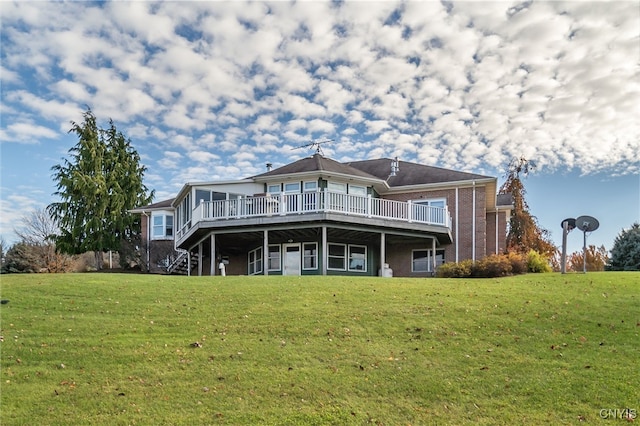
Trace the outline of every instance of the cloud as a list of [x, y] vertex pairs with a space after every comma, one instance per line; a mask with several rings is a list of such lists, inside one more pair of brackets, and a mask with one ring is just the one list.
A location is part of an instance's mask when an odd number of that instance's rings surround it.
[[142, 153], [155, 188], [176, 187], [182, 181], [246, 176], [263, 170], [262, 164], [299, 158], [301, 152], [290, 149], [322, 136], [338, 141], [324, 151], [339, 160], [400, 155], [403, 159], [466, 170], [501, 169], [514, 157], [525, 156], [546, 169], [576, 168], [587, 174], [606, 170], [618, 174], [637, 172], [640, 161], [640, 85], [638, 57], [640, 10], [631, 2], [528, 2], [516, 4], [501, 2], [302, 2], [292, 3], [198, 2], [22, 3], [3, 4], [2, 103], [2, 139], [21, 143], [58, 137], [88, 104], [102, 121], [112, 117]]
[[3, 134], [2, 139], [3, 142], [13, 142], [33, 144], [38, 144], [43, 139], [55, 139], [59, 137], [59, 133], [49, 128], [29, 122], [15, 122], [6, 126], [6, 129], [2, 129]]

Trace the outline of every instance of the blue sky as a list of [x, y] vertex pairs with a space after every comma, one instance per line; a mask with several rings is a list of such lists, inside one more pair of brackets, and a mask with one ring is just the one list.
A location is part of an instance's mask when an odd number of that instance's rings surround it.
[[[560, 220], [589, 214], [598, 218], [602, 227], [589, 236], [588, 243], [611, 249], [615, 236], [640, 218], [640, 9], [637, 2], [389, 2], [132, 2], [3, 2], [1, 16], [0, 233], [6, 242], [14, 242], [13, 229], [23, 216], [54, 201], [50, 167], [60, 162], [77, 140], [66, 132], [89, 105], [105, 127], [109, 118], [129, 137], [147, 169], [146, 185], [156, 190], [156, 200], [171, 198], [186, 181], [241, 178], [263, 172], [267, 161], [279, 166], [313, 153], [293, 148], [322, 137], [335, 140], [323, 147], [325, 155], [340, 161], [387, 157], [501, 177], [511, 159], [524, 156], [538, 166], [525, 182], [528, 205], [559, 246], [561, 238]], [[579, 250], [583, 238], [575, 231], [569, 237], [569, 251]]]

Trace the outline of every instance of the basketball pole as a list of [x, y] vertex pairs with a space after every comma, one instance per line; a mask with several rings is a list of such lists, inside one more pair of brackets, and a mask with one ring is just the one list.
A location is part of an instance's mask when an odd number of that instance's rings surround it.
[[563, 233], [562, 240], [562, 245], [561, 268], [561, 273], [564, 274], [566, 273], [566, 267], [567, 245], [568, 223], [566, 220], [562, 222]]
[[586, 242], [587, 236], [587, 232], [585, 229], [583, 232], [583, 273], [585, 273], [586, 275], [587, 270], [586, 263], [587, 249]]

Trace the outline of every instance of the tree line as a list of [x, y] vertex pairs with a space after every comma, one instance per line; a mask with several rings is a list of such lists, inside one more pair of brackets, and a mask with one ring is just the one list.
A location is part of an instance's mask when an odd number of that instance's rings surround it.
[[[0, 238], [1, 272], [63, 272], [79, 269], [78, 260], [89, 253], [93, 254], [93, 269], [101, 271], [105, 262], [105, 253], [116, 252], [119, 266], [125, 268], [140, 264], [139, 253], [144, 244], [141, 240], [140, 216], [130, 214], [129, 210], [152, 202], [155, 191], [149, 191], [143, 181], [146, 168], [140, 164], [140, 158], [130, 141], [110, 120], [107, 129], [99, 127], [95, 116], [89, 107], [83, 114], [83, 122], [73, 122], [69, 132], [77, 135], [78, 141], [68, 152], [68, 157], [52, 167], [58, 201], [23, 217], [21, 226], [14, 230], [20, 241], [10, 247]], [[505, 175], [505, 181], [498, 194], [510, 194], [513, 204], [506, 242], [506, 254], [513, 253], [525, 256], [532, 252], [538, 253], [555, 271], [560, 269], [559, 251], [551, 241], [549, 231], [542, 228], [531, 213], [525, 197], [526, 192], [523, 180], [536, 166], [522, 157], [511, 162]], [[589, 246], [585, 253], [575, 252], [568, 256], [568, 270], [582, 271], [584, 255], [588, 271], [609, 270], [640, 270], [640, 224], [635, 223], [628, 229], [623, 229], [614, 242], [610, 257], [604, 246]]]

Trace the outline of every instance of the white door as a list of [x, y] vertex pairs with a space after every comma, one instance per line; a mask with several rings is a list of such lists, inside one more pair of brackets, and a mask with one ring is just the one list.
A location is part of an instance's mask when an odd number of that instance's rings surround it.
[[300, 275], [301, 271], [301, 261], [300, 244], [285, 244], [283, 248], [284, 250], [284, 260], [283, 275]]

